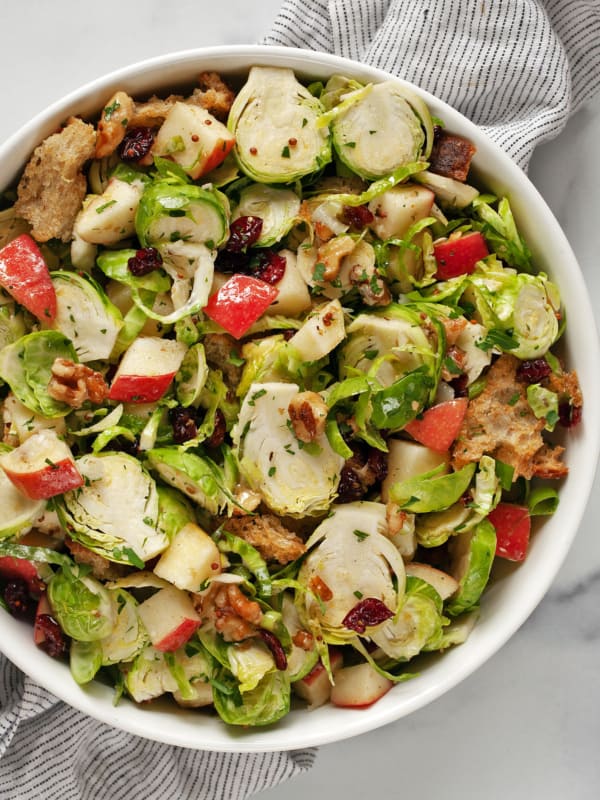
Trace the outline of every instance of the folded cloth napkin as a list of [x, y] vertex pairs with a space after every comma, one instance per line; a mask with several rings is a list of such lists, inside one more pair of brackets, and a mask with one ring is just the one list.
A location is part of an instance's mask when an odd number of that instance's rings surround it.
[[[385, 69], [415, 83], [452, 104], [485, 130], [525, 169], [535, 145], [557, 134], [572, 114], [600, 88], [600, 4], [594, 0], [388, 0], [286, 0], [263, 43], [288, 45], [331, 52]], [[238, 800], [295, 776], [313, 764], [316, 750], [310, 749], [288, 753], [234, 754], [203, 752], [167, 746], [118, 731], [79, 713], [30, 680], [0, 654], [0, 797], [15, 800], [153, 800]]]
[[270, 32], [263, 40], [265, 44], [294, 46], [335, 53], [385, 70], [412, 82], [449, 103], [486, 131], [524, 170], [536, 145], [559, 134], [572, 114], [600, 89], [600, 2], [594, 0], [402, 0], [285, 0]]

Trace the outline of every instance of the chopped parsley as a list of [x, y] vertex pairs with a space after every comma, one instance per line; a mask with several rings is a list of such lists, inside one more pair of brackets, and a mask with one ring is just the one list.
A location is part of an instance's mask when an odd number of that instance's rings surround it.
[[368, 538], [369, 534], [366, 532], [356, 529], [352, 531], [354, 532], [353, 533], [360, 542]]

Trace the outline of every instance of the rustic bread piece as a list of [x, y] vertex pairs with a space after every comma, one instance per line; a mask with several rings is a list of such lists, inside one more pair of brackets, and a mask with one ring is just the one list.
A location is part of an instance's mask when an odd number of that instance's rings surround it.
[[452, 465], [457, 470], [487, 454], [513, 467], [515, 479], [520, 476], [526, 477], [559, 478], [567, 475], [568, 469], [560, 460], [563, 448], [551, 446], [545, 443], [542, 434], [544, 420], [535, 418], [527, 400], [527, 383], [518, 380], [516, 376], [519, 360], [508, 354], [503, 354], [496, 360], [487, 373], [486, 386], [479, 396], [470, 401], [464, 421], [452, 451]]
[[205, 72], [200, 74], [198, 81], [200, 86], [194, 90], [189, 97], [172, 94], [165, 98], [154, 96], [150, 97], [148, 101], [135, 104], [135, 109], [128, 122], [128, 127], [159, 127], [173, 106], [177, 102], [184, 102], [200, 106], [205, 109], [219, 120], [224, 121], [227, 117], [235, 96], [234, 92], [225, 84], [217, 73], [211, 72]]
[[266, 561], [276, 561], [281, 564], [285, 564], [296, 559], [305, 552], [305, 546], [302, 540], [291, 531], [286, 528], [276, 516], [268, 514], [234, 517], [225, 521], [223, 526], [228, 532], [240, 537], [256, 548]]
[[61, 131], [46, 138], [35, 150], [26, 167], [17, 189], [18, 198], [14, 212], [31, 224], [33, 237], [42, 243], [56, 237], [66, 242], [70, 240], [75, 219], [87, 191], [87, 181], [82, 169], [86, 162], [94, 156], [96, 136], [94, 127], [73, 116]]
[[80, 543], [73, 540], [69, 537], [66, 537], [65, 544], [76, 562], [90, 566], [91, 570], [93, 576], [100, 580], [116, 580], [131, 571], [127, 565], [114, 563], [102, 556], [90, 550]]
[[463, 182], [466, 181], [472, 158], [476, 151], [475, 146], [468, 140], [458, 135], [441, 131], [436, 135], [430, 158], [430, 170], [437, 174]]

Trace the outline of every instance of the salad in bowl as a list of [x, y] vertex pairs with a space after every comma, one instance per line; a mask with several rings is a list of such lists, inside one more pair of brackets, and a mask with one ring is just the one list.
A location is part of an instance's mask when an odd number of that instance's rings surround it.
[[566, 320], [559, 286], [541, 269], [514, 219], [511, 194], [487, 192], [472, 168], [478, 143], [408, 85], [379, 75], [370, 79], [332, 66], [309, 76], [290, 64], [257, 58], [231, 78], [226, 69], [200, 69], [195, 86], [135, 90], [113, 83], [98, 112], [72, 113], [34, 148], [17, 180], [4, 191], [0, 216], [0, 371], [4, 432], [0, 455], [0, 578], [2, 603], [9, 615], [29, 621], [39, 661], [54, 659], [83, 693], [112, 692], [118, 705], [162, 709], [165, 697], [189, 712], [196, 726], [214, 719], [245, 728], [285, 725], [291, 709], [366, 709], [419, 679], [433, 653], [448, 661], [475, 632], [492, 571], [527, 560], [531, 540], [544, 536], [545, 519], [554, 515], [569, 468], [569, 437], [577, 435], [584, 405], [579, 380], [561, 344]]

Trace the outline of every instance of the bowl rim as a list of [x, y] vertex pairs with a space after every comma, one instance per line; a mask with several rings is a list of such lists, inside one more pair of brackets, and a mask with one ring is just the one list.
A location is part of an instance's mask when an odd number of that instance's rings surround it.
[[[600, 451], [600, 420], [585, 418], [583, 431], [575, 435], [577, 450], [583, 454], [572, 478], [567, 479], [567, 494], [577, 499], [565, 520], [567, 535], [553, 535], [550, 547], [535, 540], [532, 549], [537, 554], [509, 576], [516, 594], [503, 598], [503, 581], [489, 589], [495, 600], [500, 595], [505, 613], [496, 619], [485, 603], [481, 618], [467, 642], [449, 651], [427, 668], [423, 676], [399, 685], [370, 709], [357, 711], [326, 706], [307, 714], [302, 708], [270, 727], [249, 732], [232, 728], [217, 720], [157, 702], [148, 709], [129, 703], [112, 706], [112, 690], [94, 682], [84, 689], [73, 682], [67, 666], [45, 657], [30, 659], [36, 645], [24, 646], [23, 624], [5, 614], [0, 615], [0, 648], [23, 672], [69, 705], [100, 721], [138, 736], [192, 749], [234, 752], [262, 752], [297, 749], [343, 740], [384, 726], [428, 704], [464, 680], [501, 648], [531, 614], [554, 580], [574, 539], [590, 495]], [[201, 69], [211, 68], [221, 72], [246, 70], [254, 63], [289, 66], [299, 74], [316, 76], [349, 71], [355, 77], [366, 80], [395, 80], [414, 89], [446, 122], [449, 129], [457, 129], [472, 139], [477, 146], [476, 163], [483, 180], [493, 179], [501, 187], [518, 186], [517, 218], [533, 208], [533, 217], [549, 225], [547, 236], [553, 249], [566, 265], [560, 269], [569, 274], [567, 293], [577, 299], [578, 314], [568, 324], [577, 331], [576, 341], [587, 331], [586, 352], [578, 357], [587, 368], [582, 372], [586, 405], [595, 408], [600, 402], [600, 383], [591, 368], [600, 362], [600, 351], [593, 312], [582, 274], [567, 239], [543, 198], [519, 167], [483, 131], [449, 105], [420, 88], [382, 70], [319, 51], [266, 45], [226, 45], [171, 52], [121, 67], [87, 83], [54, 102], [23, 125], [0, 146], [0, 188], [12, 184], [29, 154], [68, 114], [97, 111], [114, 89], [145, 84], [150, 92], [157, 84], [149, 78], [160, 73], [193, 75]], [[544, 570], [527, 566], [540, 559]], [[494, 164], [493, 175], [485, 172], [488, 161]], [[163, 86], [177, 81], [170, 77]]]

